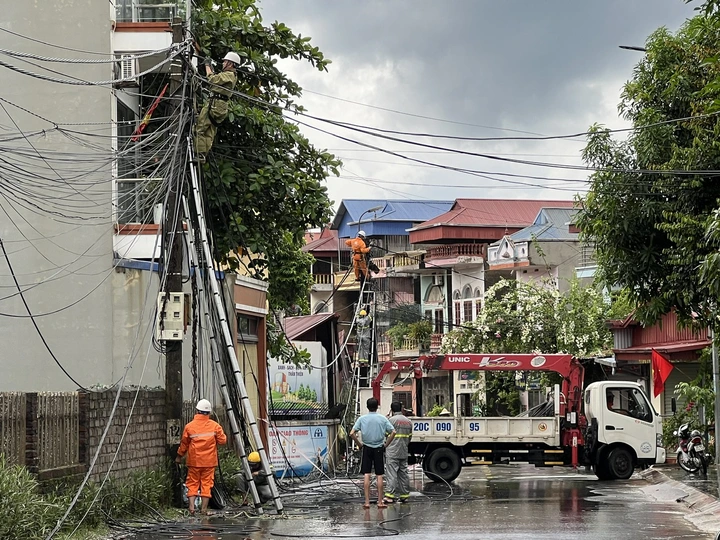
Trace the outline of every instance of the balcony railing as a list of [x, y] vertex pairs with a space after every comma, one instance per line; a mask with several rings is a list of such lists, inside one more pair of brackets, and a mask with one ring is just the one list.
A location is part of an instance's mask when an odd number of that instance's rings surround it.
[[453, 244], [451, 245], [447, 245], [429, 248], [425, 256], [425, 260], [428, 261], [434, 259], [445, 259], [461, 257], [486, 257], [486, 244]]
[[187, 3], [177, 0], [115, 0], [117, 22], [170, 22], [175, 17], [180, 17], [184, 16], [184, 11]]
[[333, 274], [313, 274], [313, 280], [315, 285], [334, 285], [334, 278]]
[[415, 266], [419, 266], [420, 256], [416, 255], [411, 256], [402, 254], [397, 254], [393, 256], [392, 266], [396, 268], [400, 267]]
[[404, 339], [399, 347], [392, 346], [392, 357], [395, 358], [417, 356], [420, 354], [420, 345], [418, 340], [414, 339], [409, 339]]

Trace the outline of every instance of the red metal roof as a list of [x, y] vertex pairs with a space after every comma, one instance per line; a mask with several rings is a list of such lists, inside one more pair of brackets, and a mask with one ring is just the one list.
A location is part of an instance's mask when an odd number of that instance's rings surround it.
[[565, 208], [574, 206], [574, 201], [537, 200], [496, 199], [457, 199], [451, 210], [427, 221], [410, 230], [420, 230], [434, 226], [442, 225], [451, 226], [491, 226], [524, 227], [533, 223], [541, 208], [548, 207], [558, 207]]
[[[573, 207], [574, 201], [543, 200], [491, 199], [457, 199], [450, 211], [433, 218], [409, 230], [411, 243], [436, 242], [446, 239], [460, 239], [495, 240], [506, 234], [513, 232], [530, 225], [534, 222], [541, 208], [548, 207], [562, 208]], [[497, 229], [496, 234], [488, 235], [488, 229]], [[454, 227], [463, 230], [454, 233], [449, 230]]]
[[[339, 239], [338, 238], [338, 231], [327, 228], [323, 228], [318, 237], [316, 234], [315, 239], [302, 247], [302, 251], [312, 253], [333, 253], [337, 256]], [[340, 251], [346, 251], [350, 249], [344, 242], [340, 242]]]
[[339, 317], [334, 313], [321, 313], [319, 314], [293, 317], [286, 317], [284, 320], [285, 332], [289, 340], [295, 340], [307, 332], [329, 320], [329, 319]]
[[634, 361], [641, 360], [649, 360], [653, 349], [668, 356], [672, 360], [679, 360], [692, 361], [697, 359], [700, 352], [711, 345], [711, 340], [707, 339], [703, 340], [699, 340], [661, 344], [654, 346], [641, 345], [622, 349], [613, 349], [616, 360]]

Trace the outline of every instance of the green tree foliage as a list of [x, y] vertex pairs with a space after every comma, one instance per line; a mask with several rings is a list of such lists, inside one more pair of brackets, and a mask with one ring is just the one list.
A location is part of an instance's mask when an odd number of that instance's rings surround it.
[[616, 138], [599, 126], [593, 126], [584, 154], [585, 162], [597, 171], [591, 177], [591, 189], [581, 201], [583, 209], [578, 216], [577, 223], [585, 240], [595, 245], [600, 280], [607, 285], [620, 285], [626, 287], [636, 308], [635, 318], [650, 324], [674, 308], [685, 323], [711, 324], [708, 283], [716, 283], [717, 292], [720, 288], [716, 267], [704, 272], [698, 271], [704, 262], [713, 257], [720, 243], [720, 236], [714, 235], [710, 243], [705, 238], [720, 197], [720, 183], [717, 176], [669, 173], [653, 175], [647, 171], [697, 171], [720, 170], [720, 115], [720, 61], [720, 17], [700, 15], [688, 20], [675, 35], [662, 27], [647, 39], [645, 57], [636, 67], [632, 78], [624, 87], [619, 110], [636, 128], [626, 139]]
[[[444, 335], [441, 352], [483, 353], [568, 353], [578, 356], [587, 356], [601, 353], [610, 349], [612, 341], [611, 335], [605, 323], [610, 312], [610, 306], [595, 289], [582, 287], [577, 280], [571, 282], [569, 290], [562, 294], [552, 287], [542, 283], [527, 283], [515, 281], [502, 280], [486, 291], [483, 307], [475, 321], [466, 324]], [[516, 372], [485, 372], [485, 384], [486, 412], [490, 414], [513, 415], [519, 412], [520, 404]], [[560, 381], [555, 376], [543, 374], [540, 378], [541, 386], [548, 386]]]
[[210, 227], [213, 231], [218, 258], [234, 267], [239, 261], [226, 255], [242, 247], [260, 256], [250, 266], [256, 277], [268, 276], [270, 305], [277, 309], [295, 306], [306, 307], [310, 283], [308, 276], [310, 259], [300, 251], [306, 228], [324, 225], [330, 220], [331, 205], [322, 182], [330, 173], [338, 174], [339, 161], [332, 155], [314, 147], [284, 115], [302, 110], [295, 102], [301, 91], [300, 86], [285, 75], [277, 65], [279, 59], [290, 59], [307, 62], [320, 71], [326, 71], [329, 62], [318, 48], [311, 45], [310, 38], [295, 34], [283, 23], [264, 24], [255, 0], [199, 0], [193, 13], [193, 34], [203, 54], [217, 60], [230, 51], [236, 51], [245, 61], [238, 73], [237, 91], [246, 95], [231, 98], [229, 118], [219, 127], [205, 172]]
[[568, 353], [578, 356], [588, 356], [607, 351], [611, 345], [611, 335], [605, 324], [611, 307], [595, 289], [582, 287], [575, 279], [568, 290], [562, 294], [552, 287], [541, 284], [502, 280], [486, 291], [483, 307], [475, 321], [465, 324], [443, 336], [442, 352], [492, 353]]

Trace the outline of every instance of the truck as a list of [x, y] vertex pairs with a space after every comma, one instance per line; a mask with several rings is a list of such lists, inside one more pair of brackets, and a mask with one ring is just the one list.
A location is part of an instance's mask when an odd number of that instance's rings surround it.
[[589, 465], [600, 480], [629, 479], [636, 467], [644, 468], [665, 462], [666, 454], [662, 444], [662, 421], [639, 383], [608, 380], [590, 383], [583, 391], [584, 369], [579, 360], [568, 354], [446, 354], [426, 356], [409, 360], [389, 361], [382, 365], [371, 384], [372, 395], [380, 400], [384, 393], [389, 399], [394, 378], [405, 372], [419, 380], [431, 370], [445, 370], [453, 373], [455, 393], [466, 391], [473, 374], [480, 371], [550, 371], [560, 374], [562, 382], [556, 385], [544, 416], [485, 417], [461, 415], [456, 405], [454, 415], [435, 417], [412, 417], [413, 433], [409, 448], [411, 458], [421, 463], [426, 477], [437, 482], [451, 482], [457, 478], [463, 465], [478, 463], [526, 462], [539, 467]]

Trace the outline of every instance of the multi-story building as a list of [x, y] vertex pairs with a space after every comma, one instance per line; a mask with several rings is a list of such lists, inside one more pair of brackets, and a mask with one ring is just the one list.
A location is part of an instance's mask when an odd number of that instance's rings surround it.
[[[402, 271], [418, 275], [420, 291], [420, 313], [433, 324], [433, 335], [430, 346], [430, 353], [439, 350], [443, 334], [455, 327], [474, 320], [482, 306], [485, 291], [503, 277], [511, 278], [510, 268], [489, 272], [486, 267], [488, 250], [490, 244], [534, 224], [542, 207], [572, 208], [572, 201], [472, 199], [457, 199], [450, 210], [410, 229], [410, 241], [414, 246], [423, 245], [420, 256]], [[464, 392], [475, 392], [475, 386], [459, 379], [462, 373], [455, 373], [456, 381], [447, 373], [439, 373], [423, 379], [422, 408], [425, 412], [435, 405], [444, 405], [455, 402], [458, 395]]]
[[[164, 386], [163, 354], [153, 348], [151, 324], [154, 320], [159, 289], [160, 227], [163, 177], [156, 178], [167, 155], [157, 151], [166, 144], [167, 110], [161, 100], [139, 143], [131, 138], [169, 80], [168, 50], [172, 40], [170, 20], [185, 18], [187, 3], [174, 0], [119, 0], [106, 4], [92, 0], [70, 0], [63, 2], [14, 2], [4, 7], [0, 45], [3, 49], [36, 55], [31, 66], [19, 57], [8, 57], [6, 62], [33, 73], [28, 75], [1, 66], [0, 141], [7, 166], [0, 166], [15, 186], [0, 196], [0, 236], [9, 256], [0, 258], [0, 360], [3, 366], [0, 391], [69, 391], [81, 386], [114, 385], [130, 366], [125, 384]], [[226, 302], [239, 313], [236, 331], [246, 338], [242, 351], [264, 357], [265, 282], [227, 275]], [[186, 342], [184, 367], [185, 395], [191, 397], [191, 345]], [[94, 60], [100, 63], [44, 62], [42, 57]], [[19, 295], [14, 278], [24, 293]], [[60, 366], [75, 380], [64, 376]]]
[[489, 246], [487, 260], [489, 273], [510, 271], [518, 281], [533, 282], [550, 286], [560, 291], [565, 291], [576, 276], [576, 268], [581, 264], [584, 252], [576, 230], [571, 223], [576, 212], [573, 208], [546, 208], [541, 209], [532, 225], [505, 237]]

